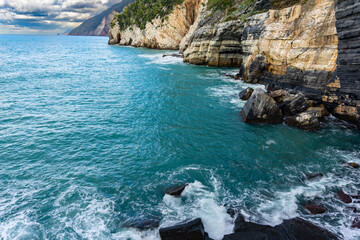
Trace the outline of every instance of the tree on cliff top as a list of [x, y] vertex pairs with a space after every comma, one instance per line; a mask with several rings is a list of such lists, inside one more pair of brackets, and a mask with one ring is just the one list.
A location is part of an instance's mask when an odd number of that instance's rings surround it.
[[128, 27], [135, 25], [141, 29], [145, 29], [146, 23], [149, 22], [158, 17], [162, 19], [167, 15], [171, 13], [174, 7], [175, 6], [182, 3], [185, 0], [136, 0], [127, 6], [122, 13], [116, 15], [114, 21], [117, 21], [121, 30], [125, 30]]

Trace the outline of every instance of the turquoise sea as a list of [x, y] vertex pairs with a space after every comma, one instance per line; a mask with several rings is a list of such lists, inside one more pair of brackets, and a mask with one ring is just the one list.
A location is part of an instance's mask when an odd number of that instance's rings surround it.
[[[161, 219], [160, 226], [169, 226], [187, 219], [201, 217], [211, 238], [218, 239], [232, 231], [232, 220], [226, 213], [226, 207], [238, 208], [251, 221], [274, 225], [279, 224], [284, 219], [300, 216], [338, 234], [345, 239], [360, 239], [360, 231], [349, 227], [356, 216], [348, 206], [360, 207], [360, 203], [345, 205], [334, 196], [339, 189], [352, 194], [360, 194], [360, 170], [346, 167], [343, 162], [353, 161], [360, 164], [360, 131], [330, 116], [318, 132], [308, 132], [281, 125], [248, 125], [243, 123], [239, 113], [244, 103], [237, 98], [238, 91], [250, 85], [226, 77], [225, 73], [235, 73], [237, 69], [217, 68], [189, 65], [174, 57], [162, 57], [163, 54], [173, 52], [107, 45], [107, 38], [98, 37], [37, 36], [4, 35], [0, 37], [0, 239], [159, 239], [158, 229], [141, 231], [129, 226], [150, 219]], [[311, 215], [301, 206], [309, 201], [314, 201], [325, 206], [328, 210], [324, 215]], [[165, 188], [184, 183], [190, 183], [180, 199], [164, 195]], [[307, 172], [322, 172], [325, 177], [318, 181], [304, 183], [301, 178]]]

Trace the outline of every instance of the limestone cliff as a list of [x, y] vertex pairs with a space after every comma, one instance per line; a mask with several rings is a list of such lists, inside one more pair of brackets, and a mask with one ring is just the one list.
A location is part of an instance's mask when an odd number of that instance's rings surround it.
[[185, 0], [182, 4], [176, 5], [171, 13], [163, 19], [159, 17], [154, 19], [150, 22], [146, 23], [145, 29], [141, 29], [136, 25], [130, 26], [121, 31], [117, 23], [112, 27], [109, 33], [110, 41], [109, 39], [109, 44], [131, 45], [137, 47], [144, 47], [162, 49], [171, 49], [175, 50], [179, 49], [180, 43], [184, 37], [188, 34], [190, 28], [196, 20], [198, 13], [202, 6], [202, 0]]
[[356, 124], [360, 127], [360, 0], [234, 0], [232, 7], [225, 10], [211, 11], [199, 0], [186, 0], [183, 4], [176, 6], [165, 22], [156, 19], [146, 25], [144, 30], [135, 27], [120, 31], [118, 26], [114, 26], [110, 33], [110, 44], [118, 43], [128, 45], [168, 49], [179, 49], [183, 55], [184, 61], [189, 63], [222, 67], [239, 67], [240, 71], [238, 75], [243, 81], [251, 83], [263, 83], [270, 89], [288, 88], [302, 93], [321, 104], [325, 104], [334, 115]]
[[[230, 66], [241, 67], [238, 77], [247, 82], [257, 82], [265, 84], [271, 89], [288, 88], [302, 92], [309, 97], [326, 105], [332, 112], [336, 116], [360, 125], [360, 0], [290, 0], [278, 1], [257, 0], [251, 7], [244, 10], [236, 20], [230, 21], [225, 21], [225, 15], [219, 16], [205, 17], [187, 43], [187, 48], [183, 49], [184, 61], [195, 64], [205, 64], [215, 66]], [[250, 11], [254, 14], [246, 14]]]

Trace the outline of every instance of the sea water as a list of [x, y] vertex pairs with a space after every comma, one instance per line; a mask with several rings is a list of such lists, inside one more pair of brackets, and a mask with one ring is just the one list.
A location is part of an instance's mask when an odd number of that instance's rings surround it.
[[[250, 125], [242, 123], [240, 111], [245, 102], [238, 99], [238, 92], [247, 87], [263, 87], [232, 80], [225, 73], [236, 73], [237, 69], [196, 66], [183, 63], [181, 58], [162, 56], [173, 52], [107, 45], [107, 38], [94, 37], [40, 36], [2, 35], [0, 39], [0, 239], [159, 239], [158, 229], [140, 231], [129, 226], [147, 219], [160, 219], [160, 228], [201, 216], [206, 230], [212, 238], [217, 240], [232, 232], [233, 220], [225, 211], [230, 207], [238, 209], [248, 220], [264, 224], [276, 225], [287, 219], [300, 216], [347, 239], [360, 239], [360, 230], [351, 228], [352, 221], [356, 216], [348, 206], [359, 207], [359, 203], [346, 205], [336, 198], [336, 192], [341, 189], [348, 193], [360, 194], [360, 170], [347, 167], [344, 162], [360, 162], [360, 132], [351, 126], [330, 116], [317, 132], [304, 131], [281, 125]], [[312, 215], [304, 209], [303, 204], [314, 200], [329, 209], [323, 215]], [[163, 194], [166, 188], [189, 182], [180, 199]], [[322, 180], [310, 182], [302, 181], [304, 174], [310, 172], [324, 173]]]

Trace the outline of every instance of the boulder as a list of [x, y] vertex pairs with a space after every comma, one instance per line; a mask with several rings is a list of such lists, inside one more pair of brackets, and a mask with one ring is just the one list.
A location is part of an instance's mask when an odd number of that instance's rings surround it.
[[226, 234], [222, 240], [268, 240], [267, 235], [263, 233], [259, 232], [251, 231], [247, 232], [239, 232], [227, 235]]
[[273, 98], [279, 103], [283, 102], [285, 98], [290, 96], [289, 92], [283, 89], [278, 89], [280, 90], [276, 90], [269, 93], [269, 96]]
[[181, 194], [184, 190], [187, 185], [188, 187], [188, 184], [186, 184], [173, 188], [170, 189], [165, 192], [166, 194], [177, 197], [181, 196]]
[[319, 214], [325, 213], [328, 210], [324, 207], [313, 204], [306, 204], [304, 205], [307, 210], [312, 214], [314, 215]]
[[284, 116], [293, 116], [304, 111], [310, 107], [305, 97], [301, 94], [295, 94], [297, 95], [292, 95], [284, 99], [282, 103], [280, 104], [279, 105], [280, 110], [281, 109]]
[[315, 130], [320, 126], [320, 122], [318, 117], [314, 113], [310, 112], [303, 112], [301, 113], [300, 113], [295, 116], [289, 116], [285, 118], [285, 123], [289, 126], [291, 126], [306, 130]]
[[353, 168], [359, 168], [359, 164], [358, 164], [354, 162], [349, 162], [348, 165]]
[[305, 111], [311, 113], [314, 115], [319, 118], [323, 118], [325, 116], [329, 116], [329, 112], [323, 107], [310, 107]]
[[274, 99], [269, 96], [262, 88], [256, 88], [253, 93], [249, 99], [245, 104], [241, 112], [242, 119], [246, 123], [262, 123], [277, 124], [282, 123], [283, 119], [281, 111], [278, 107]]
[[231, 78], [235, 80], [239, 80], [240, 79], [240, 75], [238, 74], [234, 75], [230, 74], [225, 74], [226, 76]]
[[355, 218], [353, 222], [351, 227], [354, 228], [359, 228], [360, 230], [360, 217], [356, 217], [358, 218]]
[[126, 222], [125, 227], [134, 228], [141, 230], [147, 230], [151, 229], [158, 228], [160, 224], [160, 217], [156, 217], [152, 216], [152, 217], [141, 218], [137, 218], [131, 219], [127, 224]]
[[204, 230], [203, 224], [200, 218], [198, 218], [189, 222], [188, 222], [173, 226], [164, 228], [160, 228], [159, 233], [162, 240], [204, 240], [208, 237]]
[[351, 196], [345, 193], [341, 190], [337, 192], [337, 195], [342, 202], [347, 203], [351, 203], [352, 201], [351, 197], [349, 197]]
[[239, 98], [242, 100], [248, 100], [251, 96], [254, 90], [251, 88], [249, 87], [243, 90], [239, 93]]
[[323, 177], [324, 175], [322, 173], [316, 172], [314, 173], [306, 173], [304, 178], [302, 179], [305, 180], [309, 180], [307, 181], [319, 179]]
[[238, 216], [235, 222], [234, 232], [255, 232], [264, 233], [267, 237], [268, 240], [308, 240], [312, 239], [321, 240], [336, 240], [339, 238], [337, 236], [327, 230], [315, 225], [312, 223], [300, 218], [295, 218], [283, 221], [283, 223], [274, 227], [248, 222], [246, 222], [242, 216]]

